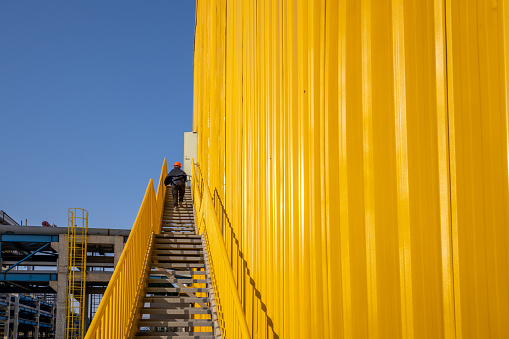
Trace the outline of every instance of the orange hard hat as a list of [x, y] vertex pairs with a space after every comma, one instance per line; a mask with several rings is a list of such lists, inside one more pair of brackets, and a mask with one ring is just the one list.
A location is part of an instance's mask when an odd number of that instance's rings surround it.
[[174, 166], [178, 166], [181, 167], [181, 163], [180, 162], [176, 162], [175, 161]]

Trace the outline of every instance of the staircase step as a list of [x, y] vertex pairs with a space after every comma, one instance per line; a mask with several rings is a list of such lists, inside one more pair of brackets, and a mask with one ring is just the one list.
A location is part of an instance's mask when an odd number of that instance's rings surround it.
[[195, 222], [196, 221], [192, 218], [188, 218], [170, 217], [166, 217], [164, 216], [161, 222], [161, 226], [167, 225], [170, 224], [174, 224], [178, 226], [179, 226], [182, 224], [191, 224], [188, 226], [181, 226], [184, 227], [190, 227], [194, 226]]
[[205, 265], [202, 263], [156, 263], [152, 262], [150, 267], [157, 268], [168, 268], [172, 269], [177, 268], [204, 268]]
[[183, 235], [199, 235], [196, 233], [196, 229], [188, 227], [187, 228], [183, 228], [181, 227], [177, 228], [170, 226], [166, 226], [168, 227], [162, 227], [161, 230], [161, 234], [174, 233], [180, 233]]
[[174, 224], [178, 225], [183, 224], [190, 224], [194, 225], [195, 223], [194, 219], [188, 218], [172, 218], [164, 217], [162, 222], [161, 225]]
[[[203, 276], [207, 274], [207, 272], [205, 271], [170, 271], [162, 272], [156, 270], [150, 271], [150, 276], [162, 276], [166, 278], [168, 276], [164, 274], [166, 273], [172, 276], [172, 278], [179, 279], [195, 279], [191, 277], [194, 276]], [[199, 279], [204, 279], [202, 278], [196, 278]]]
[[163, 215], [170, 216], [170, 217], [175, 216], [182, 216], [193, 217], [193, 210], [190, 206], [189, 208], [185, 207], [177, 207], [177, 210], [174, 209], [174, 206], [171, 210], [167, 210], [163, 212]]
[[134, 338], [153, 339], [160, 339], [181, 338], [193, 339], [210, 338], [214, 338], [213, 332], [139, 332]]
[[180, 249], [184, 250], [199, 249], [201, 250], [202, 246], [198, 244], [191, 244], [171, 243], [159, 243], [161, 244], [156, 244], [154, 245], [154, 249], [159, 250], [163, 250]]
[[165, 279], [153, 278], [149, 278], [148, 281], [149, 284], [172, 284], [173, 282], [174, 281], [183, 284], [206, 284], [208, 280], [202, 279], [181, 279], [175, 278], [170, 281], [171, 280], [167, 278]]
[[201, 239], [191, 238], [156, 238], [154, 243], [158, 245], [163, 244], [201, 244]]
[[203, 292], [204, 293], [208, 293], [210, 289], [206, 288], [194, 288], [188, 287], [184, 288], [164, 287], [148, 287], [146, 290], [147, 293], [160, 293], [164, 292], [169, 293], [199, 293]]
[[208, 297], [180, 297], [174, 296], [176, 297], [164, 296], [151, 296], [149, 297], [144, 297], [143, 301], [146, 303], [153, 303], [176, 304], [182, 304], [203, 303], [209, 303], [210, 301]]
[[156, 256], [168, 255], [171, 256], [177, 255], [194, 256], [201, 256], [205, 253], [204, 252], [200, 250], [180, 250], [166, 249], [162, 250], [158, 249], [154, 249], [152, 253]]
[[167, 229], [167, 232], [179, 232], [192, 230], [193, 231], [195, 230], [194, 223], [186, 223], [180, 222], [178, 223], [169, 223], [161, 224], [161, 228], [162, 230]]
[[178, 320], [174, 320], [152, 319], [140, 319], [139, 322], [140, 326], [149, 326], [154, 327], [158, 326], [173, 327], [191, 327], [198, 326], [207, 327], [211, 327], [214, 325], [210, 319], [200, 319]]
[[194, 221], [185, 221], [187, 220], [178, 221], [164, 220], [161, 226], [176, 226], [187, 225], [187, 227], [194, 227]]
[[201, 243], [201, 236], [197, 235], [192, 235], [190, 234], [189, 236], [185, 235], [186, 236], [172, 237], [167, 237], [163, 236], [155, 238], [155, 243], [180, 243], [184, 242]]
[[203, 262], [204, 259], [200, 257], [194, 256], [195, 257], [185, 256], [174, 256], [176, 255], [170, 256], [160, 255], [154, 256], [153, 254], [152, 259], [153, 261], [157, 261], [161, 262], [162, 261], [181, 262]]
[[165, 210], [163, 215], [168, 216], [181, 216], [194, 217], [193, 215], [193, 211], [190, 209], [189, 209], [178, 207], [176, 212], [174, 209], [166, 211]]
[[180, 309], [157, 308], [147, 307], [141, 307], [141, 314], [165, 314], [179, 316], [185, 316], [189, 317], [189, 316], [197, 314], [206, 315], [210, 315], [212, 311], [208, 308], [200, 308]]
[[199, 235], [191, 235], [185, 234], [185, 235], [168, 232], [169, 233], [161, 234], [157, 234], [155, 235], [156, 239], [161, 238], [173, 238], [171, 237], [180, 238], [190, 238], [201, 239], [201, 236]]

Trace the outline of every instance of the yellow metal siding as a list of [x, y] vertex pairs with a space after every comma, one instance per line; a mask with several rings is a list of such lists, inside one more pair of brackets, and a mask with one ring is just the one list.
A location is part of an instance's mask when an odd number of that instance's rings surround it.
[[509, 338], [509, 309], [508, 90], [507, 81], [509, 4], [494, 0], [356, 0], [270, 1], [198, 0], [196, 15], [194, 101], [194, 130], [198, 131], [198, 160], [201, 172], [211, 192], [252, 337], [258, 338]]
[[474, 338], [489, 335], [493, 337], [509, 337], [508, 229], [507, 132], [507, 56], [504, 52], [507, 42], [503, 35], [508, 21], [502, 10], [507, 3], [466, 1], [460, 4], [453, 2], [449, 3], [450, 13], [448, 18], [451, 26], [449, 51], [450, 55], [449, 83], [450, 97], [449, 104], [451, 147], [452, 214], [454, 238], [457, 253], [454, 257], [456, 287], [460, 292], [456, 297], [456, 308], [460, 310], [461, 320], [458, 330], [462, 332], [464, 337]]

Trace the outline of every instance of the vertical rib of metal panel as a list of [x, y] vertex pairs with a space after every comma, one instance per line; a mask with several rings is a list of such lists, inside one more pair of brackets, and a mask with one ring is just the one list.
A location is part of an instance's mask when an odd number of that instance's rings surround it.
[[507, 117], [507, 90], [505, 81], [507, 76], [505, 48], [507, 43], [504, 33], [507, 18], [502, 9], [508, 3], [500, 1], [470, 1], [448, 1], [448, 34], [449, 126], [451, 149], [451, 181], [453, 242], [455, 247], [454, 268], [456, 311], [462, 318], [457, 324], [458, 333], [467, 338], [486, 336], [501, 338], [509, 336], [508, 320], [509, 316], [508, 242]]
[[509, 10], [506, 2], [499, 0], [312, 0], [251, 1], [197, 0], [195, 47], [194, 130], [198, 131], [198, 163], [210, 187], [252, 336], [263, 338], [446, 338], [509, 337], [509, 287], [508, 110], [507, 97]]

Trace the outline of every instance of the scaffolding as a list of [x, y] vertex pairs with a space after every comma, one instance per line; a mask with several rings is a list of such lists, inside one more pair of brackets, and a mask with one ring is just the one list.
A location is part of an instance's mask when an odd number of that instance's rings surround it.
[[80, 339], [84, 337], [85, 329], [86, 326], [85, 321], [86, 318], [85, 311], [86, 257], [87, 257], [87, 242], [88, 212], [80, 208], [70, 208], [68, 212], [68, 259], [67, 282], [66, 322], [65, 339]]

